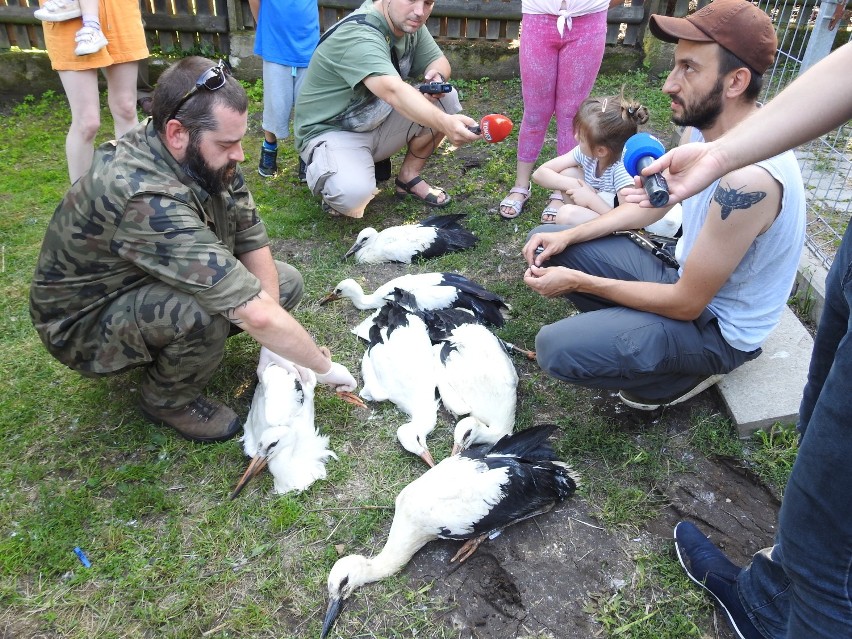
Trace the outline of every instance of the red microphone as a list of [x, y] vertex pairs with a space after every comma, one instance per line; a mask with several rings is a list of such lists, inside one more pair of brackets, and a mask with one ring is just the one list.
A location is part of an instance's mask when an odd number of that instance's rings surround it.
[[478, 135], [482, 135], [487, 142], [494, 143], [502, 141], [512, 132], [513, 124], [509, 118], [500, 114], [489, 114], [482, 118], [479, 126], [468, 127], [472, 132]]

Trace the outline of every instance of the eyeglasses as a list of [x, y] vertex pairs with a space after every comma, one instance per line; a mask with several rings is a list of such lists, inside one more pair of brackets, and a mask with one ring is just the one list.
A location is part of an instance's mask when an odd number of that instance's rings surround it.
[[229, 63], [222, 59], [220, 59], [217, 65], [202, 73], [197, 80], [194, 87], [183, 96], [176, 105], [167, 121], [175, 119], [178, 112], [187, 101], [200, 90], [204, 88], [210, 91], [215, 91], [223, 87], [226, 83], [226, 76], [231, 75], [231, 68]]

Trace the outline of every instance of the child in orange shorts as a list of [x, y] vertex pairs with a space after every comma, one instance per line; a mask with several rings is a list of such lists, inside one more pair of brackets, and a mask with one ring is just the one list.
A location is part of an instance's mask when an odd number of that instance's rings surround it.
[[79, 56], [94, 54], [109, 44], [101, 29], [99, 15], [98, 0], [48, 0], [33, 14], [36, 18], [45, 22], [62, 22], [82, 16], [82, 28], [76, 32], [75, 40], [77, 44], [74, 53]]

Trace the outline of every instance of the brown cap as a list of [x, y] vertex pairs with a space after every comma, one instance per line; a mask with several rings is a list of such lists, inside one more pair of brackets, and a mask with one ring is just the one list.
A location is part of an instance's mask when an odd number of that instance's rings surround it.
[[735, 55], [761, 75], [773, 64], [777, 47], [777, 38], [769, 16], [756, 6], [747, 0], [715, 0], [706, 6], [685, 18], [679, 18], [652, 14], [649, 25], [650, 30], [655, 37], [668, 42], [676, 42], [681, 39], [698, 42], [715, 42]]

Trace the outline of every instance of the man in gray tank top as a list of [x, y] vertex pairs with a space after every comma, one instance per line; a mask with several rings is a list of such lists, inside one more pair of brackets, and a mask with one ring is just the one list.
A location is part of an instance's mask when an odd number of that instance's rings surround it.
[[[545, 226], [534, 229], [523, 251], [529, 267], [523, 278], [529, 287], [547, 297], [567, 296], [582, 313], [543, 327], [535, 339], [539, 364], [550, 375], [578, 385], [619, 391], [620, 400], [636, 409], [649, 410], [685, 401], [718, 381], [722, 375], [760, 354], [760, 346], [778, 321], [791, 289], [804, 241], [804, 194], [798, 165], [791, 151], [729, 173], [706, 189], [683, 202], [683, 231], [673, 259], [662, 260], [616, 231], [644, 228], [663, 217], [669, 208], [644, 208], [628, 202], [592, 221], [573, 228]], [[676, 43], [673, 69], [662, 88], [671, 98], [672, 121], [686, 127], [681, 141], [714, 140], [756, 111], [763, 74], [774, 61], [777, 41], [769, 16], [746, 0], [716, 0], [686, 19], [652, 15], [650, 29], [657, 38]]]

